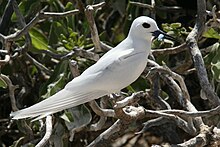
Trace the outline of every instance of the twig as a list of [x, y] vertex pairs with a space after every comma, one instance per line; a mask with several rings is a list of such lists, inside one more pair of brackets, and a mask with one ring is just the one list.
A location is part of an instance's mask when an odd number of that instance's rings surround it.
[[149, 12], [151, 12], [151, 17], [154, 19], [156, 19], [156, 13], [155, 8], [156, 4], [155, 0], [151, 0], [151, 5], [153, 9], [151, 9], [153, 10]]
[[171, 145], [171, 147], [196, 147], [194, 146], [202, 147], [208, 144], [209, 140], [207, 139], [210, 138], [211, 134], [212, 134], [211, 131], [212, 128], [210, 128], [206, 126], [205, 126], [203, 127], [202, 127], [201, 131], [198, 135], [193, 138], [189, 139], [191, 140], [186, 141], [183, 143], [175, 145]]
[[113, 47], [110, 46], [101, 41], [100, 43], [101, 47], [104, 51], [108, 51], [112, 49]]
[[95, 10], [96, 9], [101, 8], [105, 3], [106, 2], [102, 2], [96, 5], [88, 5], [85, 9], [85, 15], [89, 24], [89, 26], [91, 33], [91, 37], [95, 47], [95, 51], [98, 52], [102, 51], [101, 50], [100, 41], [98, 34], [98, 32], [95, 22], [93, 15], [93, 14]]
[[100, 57], [99, 56], [99, 55], [90, 51], [89, 51], [82, 49], [76, 49], [74, 50], [76, 54], [76, 55], [89, 59], [94, 61], [98, 61]]
[[197, 76], [198, 76], [201, 87], [209, 101], [212, 106], [215, 107], [219, 105], [220, 105], [220, 100], [216, 93], [215, 93], [213, 88], [210, 83], [208, 79], [207, 71], [206, 71], [203, 59], [197, 43], [198, 38], [199, 38], [202, 33], [204, 29], [206, 17], [206, 1], [204, 0], [197, 0], [197, 6], [198, 10], [197, 11], [198, 17], [195, 25], [193, 29], [189, 34], [186, 39], [186, 43], [188, 47], [190, 50], [194, 63], [194, 65], [197, 71]]
[[46, 132], [44, 136], [41, 140], [36, 146], [37, 147], [41, 147], [45, 146], [48, 141], [49, 140], [52, 133], [52, 116], [50, 115], [46, 117]]
[[[103, 129], [105, 124], [106, 124], [107, 118], [107, 116], [100, 116], [100, 118], [98, 122], [94, 124], [93, 124], [90, 126], [90, 130], [92, 130], [92, 129], [96, 131]], [[106, 96], [107, 97], [102, 97], [100, 100], [100, 105], [101, 109], [105, 109], [105, 111], [108, 106], [107, 104], [108, 102], [108, 97]], [[115, 112], [112, 110], [110, 110], [114, 112], [113, 113]]]
[[41, 50], [38, 52], [44, 53], [51, 57], [55, 59], [62, 60], [64, 60], [72, 58], [73, 55], [75, 55], [88, 59], [95, 61], [98, 61], [100, 57], [99, 58], [99, 54], [97, 54], [88, 50], [86, 50], [82, 48], [74, 48], [76, 49], [72, 49], [74, 50], [66, 54], [57, 54], [49, 50]]
[[41, 16], [42, 14], [41, 19], [45, 18], [54, 17], [64, 17], [77, 14], [78, 12], [79, 14], [79, 10], [78, 9], [72, 10], [65, 12], [41, 12]]
[[95, 140], [90, 143], [87, 147], [103, 146], [109, 146], [109, 142], [108, 140], [116, 133], [120, 131], [123, 127], [123, 125], [122, 120], [120, 120], [118, 119], [112, 126], [98, 136]]
[[14, 92], [17, 87], [18, 89], [18, 86], [15, 86], [11, 83], [13, 82], [9, 79], [10, 78], [5, 75], [1, 74], [0, 75], [0, 76], [6, 83], [9, 89], [9, 93], [11, 104], [12, 110], [14, 111], [18, 111], [19, 110], [16, 105], [16, 102]]
[[151, 5], [138, 2], [130, 1], [130, 4], [134, 5], [145, 8], [150, 9], [148, 10], [153, 11], [154, 9], [152, 5], [151, 7]]
[[0, 35], [2, 34], [6, 35], [8, 32], [9, 28], [8, 26], [11, 20], [11, 15], [12, 17], [13, 11], [12, 2], [16, 0], [9, 0], [7, 4], [5, 10], [4, 8], [4, 12], [1, 18], [0, 23]]
[[152, 50], [152, 54], [155, 56], [166, 54], [167, 55], [181, 53], [179, 52], [186, 51], [187, 50], [187, 46], [186, 43], [184, 43], [180, 45], [175, 47], [162, 49], [156, 49]]
[[220, 113], [220, 106], [219, 106], [215, 108], [212, 108], [214, 109], [204, 111], [190, 112], [182, 110], [161, 110], [159, 111], [165, 113], [169, 114], [178, 115], [178, 116], [187, 118], [188, 117], [209, 117], [213, 115], [216, 115]]
[[93, 101], [89, 102], [89, 104], [92, 109], [96, 114], [100, 116], [115, 117], [115, 114], [113, 110], [111, 109], [104, 109], [100, 108], [96, 102], [97, 101]]
[[138, 101], [139, 101], [140, 97], [144, 97], [144, 93], [145, 94], [143, 91], [139, 91], [141, 92], [134, 93], [130, 96], [127, 97], [120, 101], [116, 102], [116, 106], [115, 104], [114, 108], [121, 108], [126, 106], [130, 104], [132, 104]]
[[[19, 10], [18, 6], [17, 1], [13, 0], [12, 4], [13, 6], [14, 11], [18, 19], [18, 21], [20, 24], [21, 28], [24, 28], [26, 25], [25, 19]], [[28, 49], [31, 48], [32, 44], [31, 43], [31, 38], [29, 33], [27, 31], [25, 34], [25, 43], [24, 47], [20, 48], [23, 49], [20, 51], [24, 52], [22, 53], [27, 52]]]
[[9, 55], [5, 55], [5, 59], [1, 60], [0, 61], [0, 67], [3, 65], [7, 64], [10, 60], [10, 56]]
[[5, 36], [1, 34], [0, 36], [1, 40], [14, 41], [21, 37], [22, 35], [26, 34], [29, 30], [31, 28], [37, 23], [40, 21], [38, 20], [44, 19], [50, 17], [60, 17], [67, 16], [79, 13], [79, 10], [75, 9], [77, 10], [72, 10], [67, 12], [59, 13], [43, 12], [44, 9], [42, 10], [38, 13], [36, 15], [23, 29], [19, 30], [13, 34], [6, 36]]
[[77, 61], [74, 60], [70, 60], [69, 63], [70, 70], [74, 78], [80, 75], [80, 73], [78, 67]]
[[105, 124], [105, 123], [107, 119], [108, 118], [103, 116], [101, 117], [100, 117], [99, 121], [97, 123], [93, 124], [92, 123], [89, 127], [89, 131], [97, 131], [102, 129]]
[[180, 7], [176, 6], [157, 6], [156, 4], [154, 8], [153, 5], [146, 4], [139, 2], [130, 1], [130, 4], [140, 7], [148, 9], [151, 11], [161, 11], [172, 12], [181, 11], [184, 10]]
[[51, 75], [51, 71], [48, 69], [42, 64], [32, 57], [27, 53], [25, 55], [28, 59], [28, 60], [34, 64], [38, 69], [41, 69], [39, 70], [49, 75]]
[[[6, 75], [0, 74], [0, 77], [7, 83], [9, 90], [9, 98], [10, 96], [11, 106], [13, 111], [17, 111], [19, 110], [16, 105], [16, 102], [14, 92], [17, 87], [18, 89], [18, 87], [13, 85], [11, 80]], [[21, 131], [22, 129], [24, 133], [27, 134], [28, 138], [33, 139], [33, 131], [31, 129], [24, 120], [20, 120], [22, 121], [18, 122], [19, 124], [20, 127], [21, 125]]]
[[172, 116], [170, 117], [160, 117], [153, 119], [150, 120], [144, 123], [144, 126], [142, 130], [138, 132], [134, 133], [137, 134], [143, 133], [145, 132], [151, 127], [156, 126], [160, 126], [166, 123], [170, 123], [172, 122], [174, 123], [180, 128], [186, 132], [192, 135], [195, 134], [196, 134], [196, 130], [189, 125], [188, 124], [187, 122], [179, 117]]

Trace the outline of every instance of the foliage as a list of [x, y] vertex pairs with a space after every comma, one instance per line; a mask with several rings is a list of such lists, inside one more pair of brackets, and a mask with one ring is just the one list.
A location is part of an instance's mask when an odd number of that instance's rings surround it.
[[[19, 48], [25, 45], [26, 38], [23, 36], [15, 41], [11, 46], [10, 53], [11, 56], [18, 52], [18, 55], [12, 58], [10, 62], [4, 66], [0, 66], [0, 70], [2, 74], [6, 75], [11, 79], [13, 84], [19, 87], [15, 92], [17, 107], [22, 108], [31, 105], [43, 99], [47, 98], [63, 88], [67, 82], [71, 80], [76, 73], [71, 73], [71, 69], [68, 63], [72, 60], [77, 62], [78, 68], [81, 73], [96, 61], [88, 57], [75, 54], [80, 48], [90, 53], [93, 44], [88, 23], [84, 14], [82, 13], [65, 17], [54, 18], [56, 17], [41, 20], [28, 31], [30, 35], [32, 47], [26, 52], [31, 56], [19, 52]], [[95, 11], [94, 16], [101, 41], [111, 46], [115, 46], [126, 37], [131, 23], [137, 16], [144, 15], [151, 16], [153, 12], [147, 9], [136, 6], [124, 0], [111, 0], [106, 2], [106, 5], [100, 10]], [[159, 27], [169, 34], [176, 38], [179, 41], [175, 42], [164, 40], [153, 40], [152, 48], [167, 48], [176, 46], [185, 42], [185, 38], [191, 30], [192, 24], [191, 18], [194, 18], [195, 8], [191, 8], [192, 14], [188, 13], [185, 7], [179, 4], [178, 1], [166, 2], [159, 0], [155, 4], [162, 7], [166, 5], [178, 5], [182, 8], [180, 12], [175, 14], [161, 10], [156, 10], [156, 17]], [[67, 145], [74, 145], [71, 143], [67, 143], [69, 131], [73, 129], [78, 131], [77, 129], [85, 127], [90, 123], [97, 122], [98, 118], [85, 104], [56, 114], [56, 121], [54, 133], [51, 139], [55, 144], [64, 146]], [[0, 109], [0, 123], [3, 131], [0, 134], [0, 145], [5, 146], [16, 145], [28, 143], [23, 137], [25, 136], [15, 122], [4, 121], [5, 118], [9, 118], [11, 107], [9, 100], [8, 86], [5, 80], [0, 77]], [[216, 92], [220, 94], [220, 47], [219, 43], [220, 37], [220, 27], [216, 28], [209, 28], [203, 35], [203, 40], [200, 44], [200, 47], [206, 49], [209, 45], [210, 51], [203, 54], [210, 81], [214, 81], [212, 86], [215, 87]], [[200, 88], [196, 74], [188, 72], [192, 67], [192, 63], [186, 67], [186, 60], [190, 60], [188, 50], [175, 55], [159, 55], [155, 57], [157, 62], [161, 65], [165, 64], [180, 75], [184, 76], [189, 92], [192, 97], [200, 97]], [[19, 9], [27, 24], [35, 17], [37, 13], [43, 9], [48, 12], [64, 12], [77, 9], [77, 2], [71, 2], [64, 0], [41, 0], [37, 1], [31, 0], [18, 0]], [[146, 79], [146, 75], [141, 77], [135, 82], [123, 90], [127, 95], [142, 90], [149, 90], [152, 86], [152, 81]], [[179, 107], [171, 91], [168, 89], [166, 84], [161, 79], [161, 97], [173, 107]], [[86, 129], [76, 134], [74, 141], [80, 146], [85, 145], [87, 140], [90, 142], [101, 133], [89, 132], [90, 136], [86, 136]], [[18, 30], [22, 29], [19, 24], [17, 16], [14, 12], [7, 26], [8, 31], [6, 35], [11, 34]], [[34, 133], [35, 137], [33, 141], [33, 144], [40, 138], [42, 126], [38, 122], [34, 122], [30, 125]], [[167, 134], [161, 144], [165, 142], [174, 143], [175, 139]], [[204, 101], [199, 100], [194, 104], [199, 109], [203, 110]], [[99, 0], [90, 0], [82, 3], [85, 5], [102, 2]], [[161, 137], [162, 131], [150, 135], [157, 138]], [[7, 1], [0, 1], [1, 7], [6, 9]], [[169, 125], [169, 127], [175, 128], [175, 133], [179, 132], [183, 133], [184, 131]], [[140, 2], [149, 4], [150, 0], [141, 0]], [[95, 54], [101, 56], [106, 52], [104, 51]], [[154, 108], [149, 103], [144, 107]], [[114, 123], [114, 119], [109, 119], [110, 124]], [[180, 141], [184, 140], [181, 136], [177, 136]], [[0, 59], [4, 58], [4, 54], [0, 54]], [[3, 9], [1, 9], [0, 13], [3, 17]], [[155, 132], [153, 127], [149, 132]], [[84, 139], [85, 142], [79, 142]]]

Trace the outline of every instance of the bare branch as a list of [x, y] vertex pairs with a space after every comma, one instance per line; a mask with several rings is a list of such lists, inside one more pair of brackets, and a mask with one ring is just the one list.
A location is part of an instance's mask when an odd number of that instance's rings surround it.
[[148, 9], [151, 11], [161, 11], [172, 12], [181, 11], [184, 10], [180, 7], [176, 6], [159, 6], [155, 5], [155, 7], [152, 5], [147, 4], [139, 2], [130, 1], [130, 4], [140, 7]]
[[211, 130], [213, 128], [206, 127], [208, 126], [203, 126], [205, 127], [202, 127], [200, 134], [199, 134], [193, 138], [183, 143], [175, 145], [171, 145], [171, 147], [193, 147], [197, 146], [202, 147], [208, 144], [209, 140], [207, 139], [210, 138]]
[[0, 67], [3, 65], [7, 64], [10, 60], [11, 59], [9, 55], [5, 55], [5, 59], [1, 60], [0, 61]]
[[113, 125], [101, 134], [92, 142], [87, 146], [89, 147], [102, 146], [106, 146], [110, 145], [107, 143], [109, 143], [108, 139], [110, 139], [114, 134], [118, 132], [123, 128], [123, 124], [121, 120], [117, 120]]
[[179, 53], [183, 51], [186, 51], [187, 50], [187, 46], [186, 43], [184, 43], [180, 45], [175, 47], [169, 48], [160, 49], [156, 49], [152, 50], [152, 54], [155, 56], [166, 54], [167, 55], [171, 54], [175, 54]]
[[[18, 21], [20, 24], [21, 28], [23, 28], [27, 25], [26, 24], [25, 20], [23, 16], [19, 10], [18, 6], [17, 1], [13, 0], [12, 4], [13, 6], [14, 11], [18, 19]], [[32, 44], [31, 43], [31, 38], [28, 32], [26, 32], [25, 35], [25, 44], [21, 49], [23, 50], [21, 50], [23, 53], [27, 51], [30, 47], [31, 49]]]
[[46, 117], [46, 132], [44, 136], [41, 140], [36, 146], [36, 147], [40, 147], [45, 146], [48, 141], [49, 140], [52, 133], [52, 116], [50, 115]]
[[89, 103], [89, 104], [92, 109], [96, 114], [100, 116], [115, 117], [115, 115], [114, 110], [110, 109], [103, 109], [99, 107], [95, 100], [90, 102]]
[[13, 11], [12, 2], [16, 0], [9, 0], [4, 10], [4, 12], [1, 17], [0, 24], [0, 37], [2, 40], [2, 35], [1, 37], [2, 34], [6, 35], [8, 33], [9, 29], [8, 25], [9, 25], [11, 18], [11, 17], [13, 13]]
[[102, 117], [104, 116], [100, 117], [99, 121], [96, 123], [89, 126], [89, 130], [92, 131], [97, 131], [103, 129], [103, 125], [104, 126], [107, 119], [107, 117]]
[[[14, 111], [18, 111], [19, 109], [17, 107], [14, 93], [15, 89], [19, 87], [16, 86], [15, 87], [9, 77], [5, 76], [7, 75], [0, 74], [0, 77], [7, 83], [9, 90], [9, 95], [11, 103], [12, 110]], [[21, 128], [24, 132], [24, 133], [28, 135], [28, 138], [33, 139], [33, 131], [31, 129], [24, 120], [20, 120], [22, 121], [18, 122], [21, 127]]]
[[152, 8], [154, 7], [148, 4], [145, 4], [143, 3], [130, 1], [130, 4], [134, 5], [145, 8], [150, 9], [148, 10], [153, 11], [154, 8]]
[[191, 112], [180, 110], [161, 110], [159, 111], [165, 113], [169, 114], [178, 115], [178, 116], [187, 118], [188, 117], [209, 117], [213, 115], [216, 115], [220, 113], [220, 106], [217, 107], [210, 110], [203, 111]]
[[127, 105], [135, 103], [139, 101], [140, 97], [144, 97], [145, 93], [143, 91], [139, 91], [141, 92], [134, 93], [130, 96], [127, 97], [120, 101], [116, 102], [116, 106], [115, 104], [114, 108], [121, 108], [127, 106]]
[[17, 87], [18, 89], [18, 86], [14, 86], [12, 83], [13, 82], [9, 79], [10, 78], [5, 75], [1, 74], [0, 73], [0, 77], [7, 83], [9, 90], [10, 102], [11, 100], [11, 106], [13, 111], [18, 111], [19, 110], [16, 105], [16, 102], [14, 92]]
[[51, 75], [51, 71], [48, 69], [43, 65], [35, 59], [32, 57], [27, 53], [25, 55], [28, 59], [28, 60], [34, 64], [38, 69], [41, 69], [39, 70], [49, 75]]
[[41, 16], [42, 14], [41, 19], [45, 18], [54, 17], [64, 17], [77, 14], [79, 13], [79, 10], [77, 9], [73, 10], [72, 10], [65, 12], [41, 12]]
[[94, 6], [96, 7], [94, 8], [93, 9], [93, 5], [88, 5], [85, 9], [85, 15], [89, 24], [89, 26], [91, 33], [92, 40], [94, 44], [95, 48], [96, 53], [97, 52], [100, 52], [101, 50], [100, 41], [97, 28], [95, 22], [93, 15], [94, 13], [94, 9], [96, 9], [102, 7], [105, 3], [103, 2]]
[[38, 24], [39, 20], [44, 19], [50, 17], [60, 17], [67, 16], [79, 13], [79, 10], [75, 9], [77, 10], [72, 10], [67, 12], [59, 13], [43, 12], [44, 8], [43, 10], [36, 14], [36, 16], [24, 27], [22, 28], [24, 29], [19, 30], [13, 34], [12, 34], [8, 36], [0, 35], [1, 39], [9, 41], [14, 41], [19, 38], [23, 35], [27, 33], [31, 27], [32, 28], [37, 22]]

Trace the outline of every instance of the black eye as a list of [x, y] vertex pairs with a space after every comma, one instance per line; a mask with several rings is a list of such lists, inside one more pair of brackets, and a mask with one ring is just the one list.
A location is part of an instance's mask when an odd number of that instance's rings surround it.
[[141, 25], [145, 28], [150, 28], [150, 24], [149, 24], [145, 22], [146, 23], [144, 23]]

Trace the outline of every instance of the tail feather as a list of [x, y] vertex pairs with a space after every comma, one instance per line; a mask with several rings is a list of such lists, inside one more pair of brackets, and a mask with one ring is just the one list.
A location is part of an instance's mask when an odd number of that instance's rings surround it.
[[108, 93], [104, 91], [100, 91], [80, 92], [76, 92], [63, 89], [54, 95], [30, 107], [14, 112], [11, 113], [11, 117], [14, 119], [31, 118], [38, 117], [40, 118], [45, 116], [46, 115], [52, 114], [60, 111], [66, 109], [79, 105], [98, 98], [107, 94], [109, 94]]

